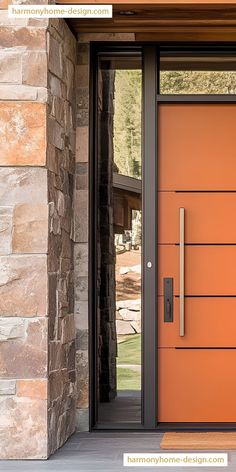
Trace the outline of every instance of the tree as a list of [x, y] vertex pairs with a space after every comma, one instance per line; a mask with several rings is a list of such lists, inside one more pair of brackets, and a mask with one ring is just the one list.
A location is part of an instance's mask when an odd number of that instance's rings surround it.
[[141, 70], [118, 70], [117, 69], [115, 79], [114, 112], [114, 162], [119, 169], [119, 173], [137, 178], [141, 178]]

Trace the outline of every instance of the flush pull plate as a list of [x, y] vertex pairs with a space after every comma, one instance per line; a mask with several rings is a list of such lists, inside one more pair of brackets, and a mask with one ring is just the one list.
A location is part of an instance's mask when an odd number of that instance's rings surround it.
[[164, 322], [173, 322], [173, 278], [167, 277], [169, 278], [164, 278]]

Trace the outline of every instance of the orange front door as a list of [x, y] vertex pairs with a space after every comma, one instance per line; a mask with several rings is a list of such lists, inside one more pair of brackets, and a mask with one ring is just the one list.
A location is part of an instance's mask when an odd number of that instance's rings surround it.
[[[236, 104], [178, 104], [158, 104], [158, 319], [158, 422], [236, 422], [236, 143]], [[173, 288], [172, 293], [166, 291], [165, 279], [170, 279]], [[180, 223], [182, 226], [182, 242], [184, 246], [181, 258], [180, 231]], [[180, 315], [184, 320], [184, 332], [180, 333]], [[184, 221], [180, 222], [180, 208], [184, 209]], [[181, 310], [181, 294], [185, 294], [183, 301]], [[181, 273], [185, 283], [181, 284]]]

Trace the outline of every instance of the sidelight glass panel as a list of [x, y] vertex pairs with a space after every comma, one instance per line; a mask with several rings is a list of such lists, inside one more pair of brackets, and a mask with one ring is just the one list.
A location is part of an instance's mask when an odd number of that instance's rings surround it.
[[113, 426], [117, 428], [130, 424], [141, 424], [142, 370], [142, 356], [141, 275], [142, 237], [142, 178], [141, 121], [142, 78], [141, 55], [120, 55], [102, 54], [99, 58], [98, 80], [97, 121], [97, 242], [97, 307], [96, 311], [97, 333], [97, 357], [96, 361], [97, 383], [97, 424], [100, 428]]
[[160, 57], [159, 94], [192, 94], [207, 95], [216, 94], [227, 95], [236, 94], [236, 56], [231, 53], [225, 54], [210, 53], [204, 52], [200, 53], [188, 52], [173, 52], [162, 51]]

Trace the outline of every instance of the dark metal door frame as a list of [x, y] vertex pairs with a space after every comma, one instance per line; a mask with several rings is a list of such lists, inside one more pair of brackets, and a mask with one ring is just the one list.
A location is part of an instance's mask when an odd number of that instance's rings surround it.
[[[142, 267], [142, 424], [111, 425], [111, 429], [154, 430], [156, 426], [157, 385], [156, 372], [156, 252], [156, 130], [156, 103], [157, 87], [156, 82], [157, 74], [156, 63], [157, 59], [156, 46], [142, 46], [138, 44], [128, 46], [123, 43], [94, 43], [91, 48], [90, 116], [90, 162], [89, 193], [90, 197], [89, 210], [89, 322], [90, 385], [90, 430], [96, 429], [97, 405], [97, 368], [96, 364], [97, 346], [96, 319], [96, 272], [97, 268], [96, 251], [97, 178], [96, 138], [97, 120], [96, 114], [97, 88], [98, 53], [109, 51], [114, 54], [119, 53], [141, 51], [143, 59], [143, 108], [142, 125], [143, 129], [142, 162], [142, 208], [144, 217], [143, 222]], [[152, 267], [148, 267], [151, 263]]]
[[[97, 118], [96, 114], [98, 56], [99, 52], [109, 51], [115, 53], [141, 51], [143, 59], [143, 96], [142, 133], [143, 137], [142, 162], [142, 202], [143, 218], [142, 271], [142, 391], [142, 425], [128, 424], [123, 427], [111, 426], [112, 429], [159, 431], [174, 430], [236, 430], [236, 423], [187, 423], [158, 423], [157, 400], [158, 391], [157, 372], [157, 272], [158, 263], [157, 256], [157, 230], [158, 226], [157, 203], [158, 190], [157, 179], [157, 131], [158, 103], [236, 103], [236, 96], [182, 95], [159, 95], [159, 78], [158, 62], [160, 45], [154, 43], [128, 45], [123, 43], [112, 43], [91, 43], [90, 110], [90, 136], [89, 215], [89, 347], [90, 369], [90, 430], [96, 430], [97, 400], [97, 377], [96, 366], [97, 344], [96, 321], [96, 271], [97, 267], [96, 258], [96, 244], [97, 182], [96, 138]], [[212, 45], [222, 53], [225, 45]], [[236, 45], [231, 45], [236, 55]], [[196, 43], [192, 46], [196, 48]], [[175, 49], [178, 44], [174, 44]]]

